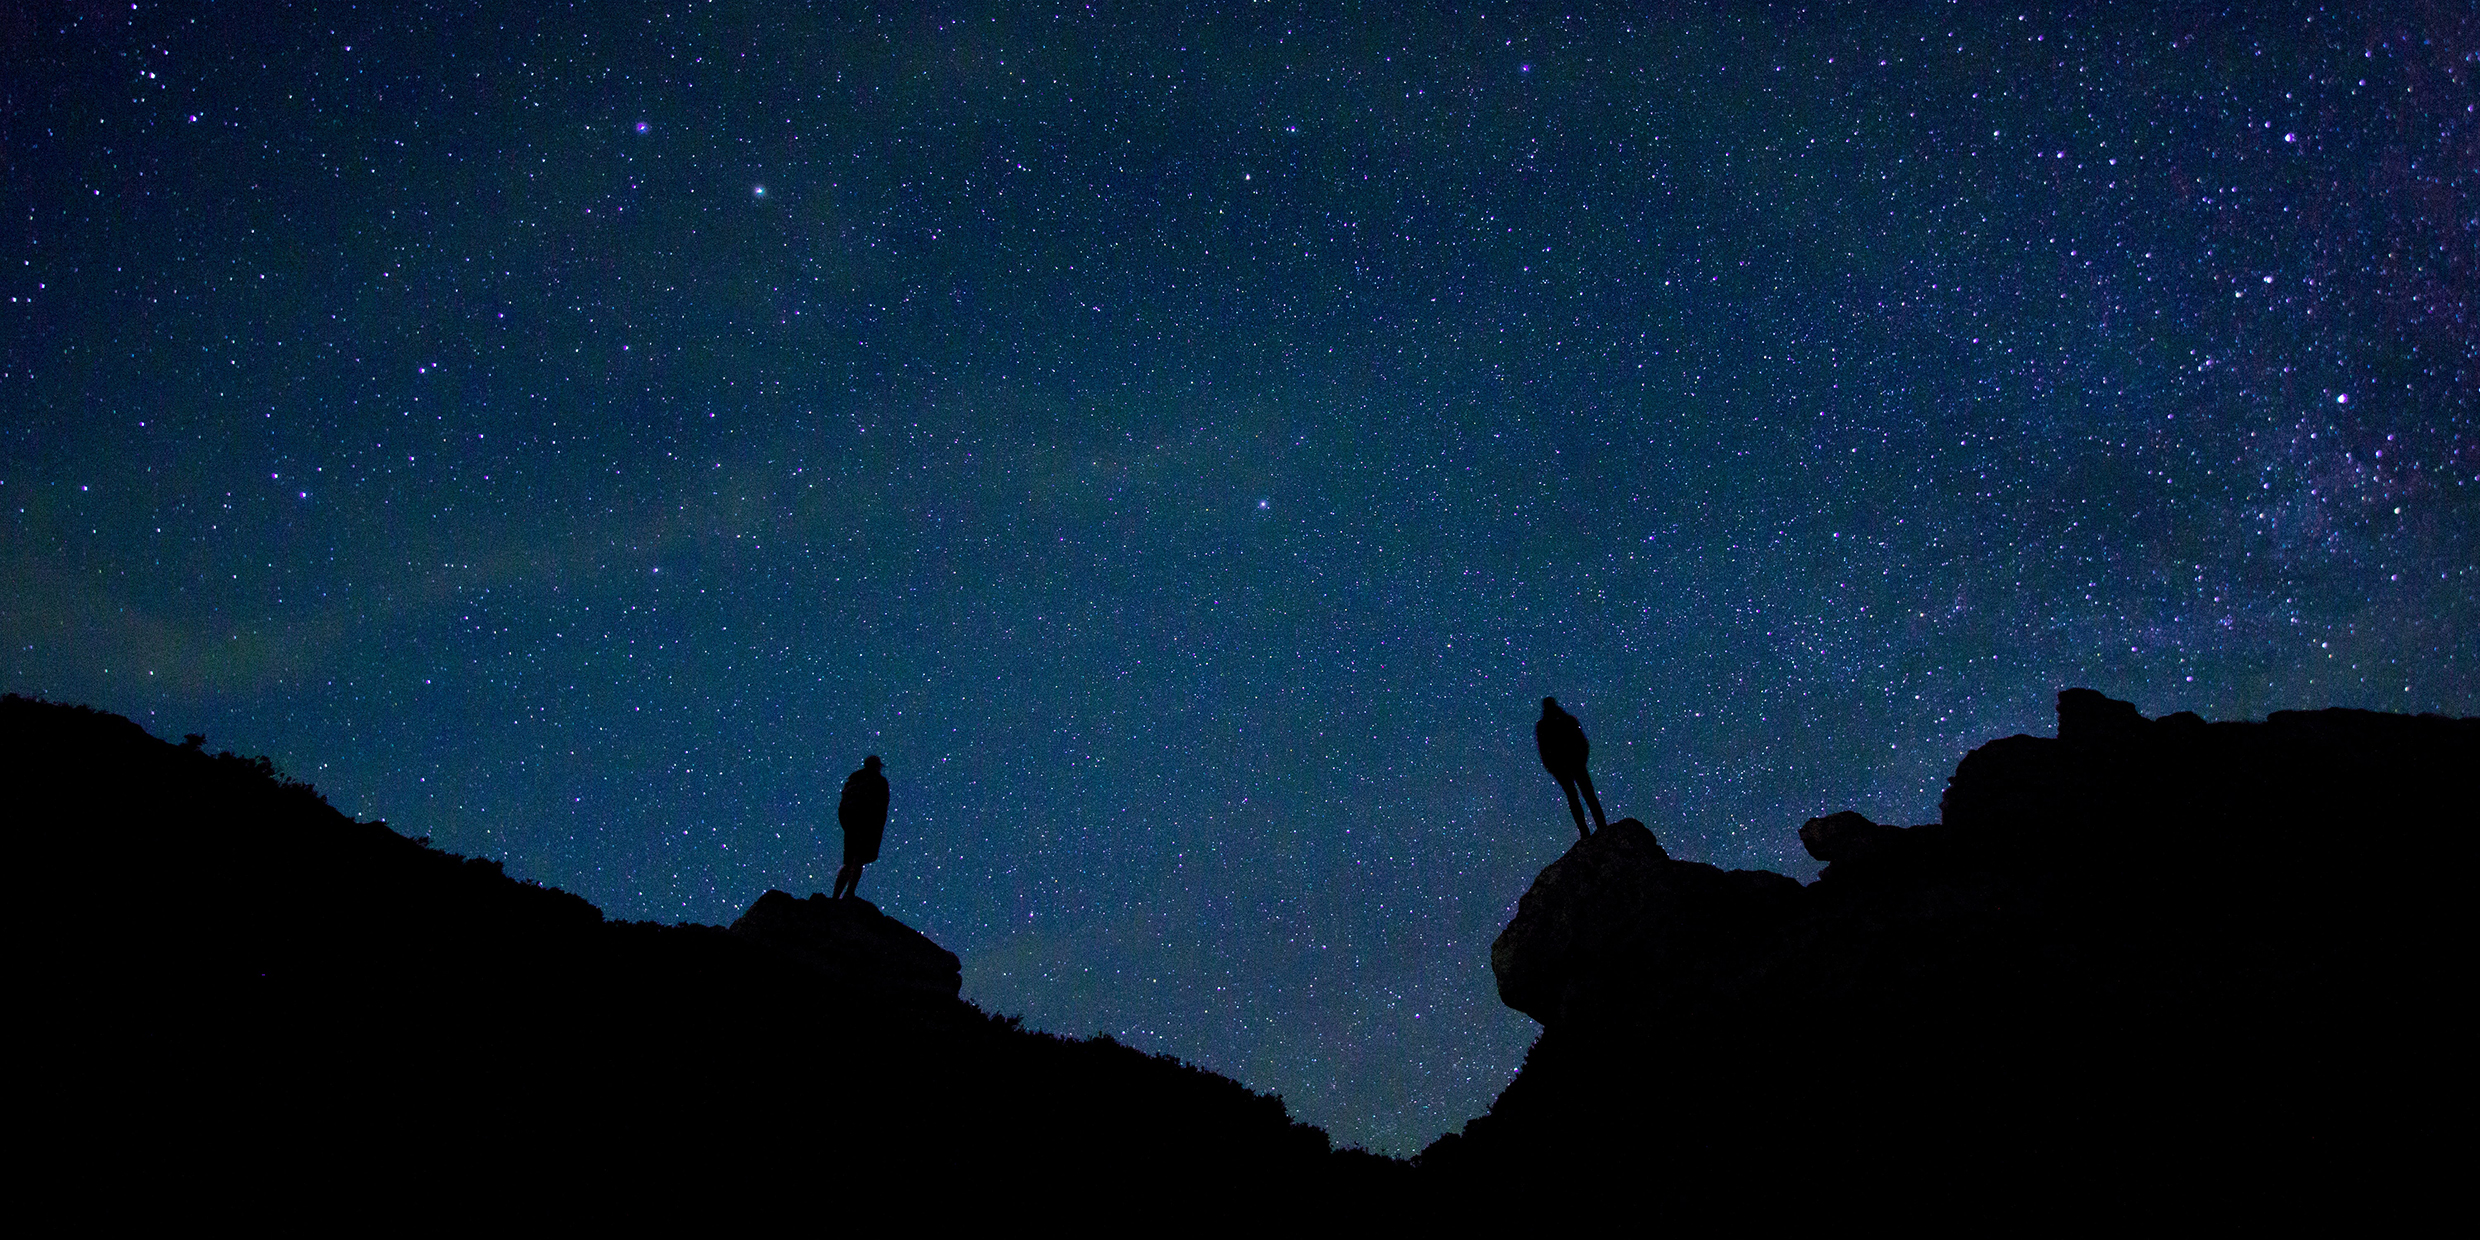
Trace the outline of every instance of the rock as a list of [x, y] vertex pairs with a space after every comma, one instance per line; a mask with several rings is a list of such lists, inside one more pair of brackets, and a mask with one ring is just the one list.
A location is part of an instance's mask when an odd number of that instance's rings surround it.
[[1762, 939], [1800, 890], [1795, 880], [1762, 871], [1723, 871], [1711, 865], [1670, 860], [1649, 829], [1631, 817], [1584, 839], [1543, 870], [1521, 900], [1515, 917], [1493, 943], [1491, 961], [1502, 1001], [1551, 1027], [1571, 1023], [1616, 1001], [1644, 1007], [1698, 1002], [1707, 983], [1706, 963]]
[[2469, 809], [2437, 775], [2463, 760], [2480, 720], [2450, 720], [2340, 709], [2275, 713], [2262, 722], [2207, 722], [2187, 711], [2148, 721], [2133, 706], [2085, 688], [2059, 693], [2057, 739], [2020, 735], [1989, 742], [1964, 756], [1941, 801], [1945, 826], [2030, 863], [2050, 867], [2121, 866], [2129, 850], [2140, 850], [2155, 867], [2254, 865], [2281, 853], [2329, 848], [2333, 824], [2348, 822], [2369, 847], [2368, 831], [2404, 831]]
[[869, 984], [896, 990], [955, 997], [961, 989], [961, 960], [932, 940], [859, 898], [832, 899], [816, 892], [804, 902], [780, 890], [769, 890], [729, 927], [731, 931], [763, 943], [840, 982]]
[[1944, 823], [1971, 832], [1988, 832], [2007, 847], [2058, 857], [2105, 857], [2097, 831], [2100, 822], [2123, 824], [2157, 816], [2163, 807], [2159, 786], [2188, 756], [2180, 751], [2205, 727], [2184, 719], [2157, 727], [2130, 704], [2086, 688], [2069, 688], [2056, 695], [2057, 739], [2018, 734], [1987, 743], [1965, 755], [1940, 802]]
[[1809, 820], [1799, 836], [1828, 870], [1812, 885], [1670, 860], [1633, 820], [1579, 844], [1540, 874], [1491, 950], [1501, 999], [1545, 1026], [1516, 1080], [1457, 1141], [1433, 1147], [1458, 1183], [1572, 1185], [1666, 1173], [1677, 1183], [1777, 1192], [1787, 1166], [1836, 1203], [1906, 1185], [1925, 1200], [1963, 1186], [2025, 1184], [2067, 1194], [2155, 1165], [2200, 1199], [2280, 1201], [2298, 1185], [2391, 1175], [2411, 1156], [2390, 1148], [2345, 1155], [2327, 1133], [2384, 1130], [2381, 1099], [2416, 1092], [2454, 1052], [2425, 1032], [2447, 1028], [2465, 906], [2460, 851], [2473, 816], [2470, 772], [2480, 769], [2480, 721], [2333, 709], [2212, 723], [2185, 712], [2154, 719], [2090, 689], [2058, 695], [2058, 736], [2007, 736], [1971, 750], [1948, 783], [1941, 822], [1896, 829], [1848, 811]]
[[1813, 858], [1831, 864], [1855, 862], [1880, 853], [1897, 838], [1901, 828], [1875, 823], [1855, 811], [1845, 811], [1808, 820], [1799, 830], [1799, 837], [1805, 849]]
[[2069, 688], [2058, 693], [2056, 707], [2059, 740], [2072, 744], [2120, 743], [2142, 738], [2149, 722], [2132, 703], [2109, 698], [2093, 689]]

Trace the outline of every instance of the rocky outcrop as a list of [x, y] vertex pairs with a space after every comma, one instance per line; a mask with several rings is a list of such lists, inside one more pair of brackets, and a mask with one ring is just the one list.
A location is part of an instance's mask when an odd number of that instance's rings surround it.
[[2143, 735], [2148, 722], [2132, 703], [2116, 700], [2091, 689], [2071, 688], [2059, 693], [2056, 705], [2058, 739], [2069, 744], [2109, 743], [2137, 738]]
[[1630, 817], [1580, 841], [1544, 870], [1520, 902], [1516, 916], [1492, 944], [1491, 963], [1502, 1001], [1548, 1025], [1587, 1017], [1622, 992], [1632, 992], [1651, 982], [1673, 1002], [1701, 999], [1715, 960], [1736, 955], [1744, 944], [1768, 938], [1800, 890], [1796, 881], [1767, 871], [1724, 871], [1707, 864], [1671, 860], [1648, 828]]
[[2447, 782], [2450, 770], [2471, 771], [2480, 721], [2342, 709], [2278, 712], [2261, 722], [2207, 722], [2188, 712], [2147, 720], [2133, 706], [2081, 688], [2059, 694], [2057, 738], [2017, 735], [1985, 744], [1963, 758], [1941, 802], [1945, 825], [1990, 847], [2019, 854], [2016, 864], [2037, 869], [2128, 868], [2174, 873], [2185, 865], [2294, 868], [2302, 855], [2331, 850], [2347, 837], [2354, 852], [2405, 844], [2434, 825], [2435, 815], [2472, 812]]
[[815, 893], [805, 901], [771, 888], [729, 926], [731, 931], [782, 952], [833, 981], [954, 998], [961, 992], [961, 963], [958, 957], [916, 930], [857, 897], [834, 899]]
[[2436, 981], [2460, 968], [2445, 946], [2459, 941], [2459, 855], [2480, 753], [2480, 721], [2347, 710], [2278, 713], [2261, 722], [2210, 723], [2186, 712], [2150, 720], [2132, 704], [2074, 688], [2058, 695], [2058, 735], [2001, 738], [1967, 754], [1948, 785], [1941, 822], [1897, 828], [1848, 810], [1808, 820], [1798, 834], [1826, 870], [1815, 883], [1676, 861], [1633, 819], [1579, 843], [1542, 871], [1491, 950], [1501, 998], [1545, 1027], [1519, 1075], [1489, 1112], [1421, 1157], [1446, 1183], [1500, 1183], [1531, 1173], [1574, 1181], [1661, 1167], [1671, 1183], [1770, 1192], [1787, 1175], [1816, 1193], [2052, 1195], [2071, 1185], [2162, 1190], [2265, 1195], [2314, 1179], [2335, 1184], [2401, 1160], [2376, 1144], [2336, 1146], [2329, 1134], [2383, 1132], [2382, 1099], [2413, 1094], [2443, 1069], [2423, 1031], [2444, 1027]]
[[1900, 828], [1875, 823], [1855, 811], [1846, 810], [1808, 820], [1800, 829], [1799, 836], [1805, 850], [1814, 858], [1828, 863], [1830, 869], [1835, 865], [1863, 864], [1897, 849], [1903, 838]]

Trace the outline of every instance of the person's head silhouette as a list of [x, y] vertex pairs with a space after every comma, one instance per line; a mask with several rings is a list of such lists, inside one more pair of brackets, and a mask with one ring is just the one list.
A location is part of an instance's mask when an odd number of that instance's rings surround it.
[[882, 765], [881, 759], [878, 755], [872, 754], [865, 757], [865, 768], [874, 771], [878, 770]]

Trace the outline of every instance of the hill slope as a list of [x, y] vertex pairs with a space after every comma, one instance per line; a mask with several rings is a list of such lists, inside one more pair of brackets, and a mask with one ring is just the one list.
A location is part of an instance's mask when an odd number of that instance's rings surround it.
[[954, 957], [870, 907], [768, 893], [736, 928], [609, 922], [588, 902], [338, 814], [309, 786], [283, 780], [265, 763], [163, 743], [121, 717], [10, 696], [0, 702], [0, 780], [6, 780], [33, 999], [51, 1050], [33, 1100], [63, 1133], [54, 1150], [75, 1164], [82, 1149], [136, 1167], [161, 1190], [163, 1170], [186, 1171], [193, 1192], [288, 1195], [357, 1183], [436, 1204], [517, 1196], [625, 1211], [694, 1210], [703, 1218], [764, 1203], [992, 1205], [1017, 1193], [1078, 1193], [1127, 1203], [1169, 1190], [1263, 1210], [1404, 1178], [1403, 1165], [1330, 1147], [1323, 1131], [1289, 1121], [1281, 1101], [1193, 1067], [1103, 1040], [1071, 1041], [1023, 1031], [955, 999]]
[[314, 1203], [469, 1213], [506, 1204], [616, 1221], [851, 1211], [1126, 1213], [1161, 1201], [1185, 1216], [1284, 1218], [1339, 1205], [1463, 1221], [1599, 1198], [1639, 1202], [1658, 1221], [1711, 1223], [1749, 1210], [1968, 1215], [2015, 1224], [2092, 1211], [2382, 1210], [2442, 1163], [2446, 1022], [2471, 771], [2480, 770], [2480, 722], [2328, 710], [2239, 725], [2141, 717], [2130, 705], [2074, 689], [2060, 696], [2058, 738], [2010, 737], [1974, 750], [1951, 780], [1941, 823], [1898, 829], [1847, 812], [1810, 821], [1801, 836], [1828, 868], [1816, 883], [1674, 861], [1641, 823], [1615, 823], [1544, 870], [1491, 954], [1504, 1000], [1543, 1021], [1544, 1034], [1493, 1109], [1405, 1166], [1330, 1147], [1273, 1099], [1161, 1056], [1025, 1032], [957, 1000], [954, 956], [865, 904], [767, 893], [731, 928], [608, 922], [587, 902], [348, 818], [259, 762], [161, 743], [117, 715], [0, 698], [0, 777], [9, 791], [26, 1017], [40, 1046], [23, 1090], [54, 1167], [109, 1180], [114, 1207], [277, 1209]]

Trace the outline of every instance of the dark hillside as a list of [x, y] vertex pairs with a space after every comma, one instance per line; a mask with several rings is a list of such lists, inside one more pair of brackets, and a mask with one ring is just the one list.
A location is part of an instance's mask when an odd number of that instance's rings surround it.
[[1641, 823], [1614, 824], [1544, 870], [1492, 952], [1503, 999], [1545, 1025], [1525, 1067], [1489, 1113], [1420, 1158], [1435, 1185], [1607, 1177], [1719, 1203], [1744, 1191], [1779, 1205], [1893, 1202], [1916, 1212], [1966, 1211], [2013, 1224], [2176, 1201], [2208, 1214], [2339, 1207], [2372, 1218], [2441, 1163], [2446, 1014], [2467, 914], [2461, 878], [2480, 760], [2480, 722], [2338, 710], [2281, 713], [2260, 724], [2143, 718], [2132, 705], [2076, 689], [2060, 695], [2057, 738], [2007, 737], [1966, 756], [1945, 795], [1943, 823], [1893, 828], [1847, 811], [1809, 822], [1800, 836], [1827, 868], [1815, 884], [1671, 860]]
[[101, 1177], [114, 1208], [286, 1210], [329, 1199], [372, 1209], [468, 1212], [516, 1201], [548, 1221], [700, 1220], [773, 1212], [1090, 1216], [1148, 1210], [1264, 1220], [1332, 1207], [1511, 1218], [1620, 1198], [1671, 1224], [1799, 1214], [1964, 1219], [2015, 1226], [2175, 1207], [2196, 1218], [2322, 1211], [2375, 1220], [2445, 1175], [2454, 1060], [2448, 1053], [2480, 721], [2321, 710], [2238, 724], [2142, 715], [2079, 689], [2061, 695], [2057, 738], [2011, 737], [1975, 749], [1952, 778], [1941, 823], [1894, 828], [1846, 811], [1810, 821], [1800, 837], [1827, 868], [1816, 883], [1673, 860], [1640, 822], [1613, 823], [1544, 870], [1491, 952], [1503, 999], [1545, 1026], [1522, 1071], [1487, 1114], [1404, 1165], [1329, 1149], [1325, 1136], [1232, 1081], [1109, 1042], [1032, 1035], [956, 1000], [956, 958], [865, 903], [765, 893], [731, 928], [606, 922], [589, 903], [343, 816], [262, 762], [161, 743], [118, 716], [10, 697], [0, 702], [24, 1014], [36, 1047], [20, 1090], [49, 1166]]
[[207, 1194], [286, 1201], [350, 1185], [381, 1185], [411, 1206], [454, 1208], [513, 1196], [621, 1212], [696, 1210], [702, 1218], [757, 1208], [1005, 1208], [1013, 1193], [1080, 1194], [1126, 1204], [1169, 1192], [1257, 1211], [1401, 1180], [1401, 1164], [1330, 1149], [1324, 1132], [1291, 1122], [1278, 1098], [1105, 1039], [1071, 1041], [1023, 1031], [955, 999], [954, 957], [857, 901], [832, 911], [773, 892], [735, 929], [607, 922], [589, 902], [346, 817], [266, 763], [160, 742], [122, 717], [11, 696], [0, 702], [0, 751], [20, 912], [22, 1000], [48, 1047], [32, 1100], [59, 1136], [45, 1145], [74, 1164], [143, 1167], [139, 1197]]

